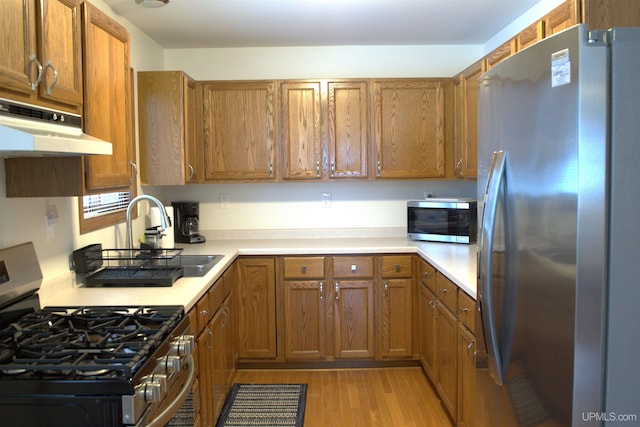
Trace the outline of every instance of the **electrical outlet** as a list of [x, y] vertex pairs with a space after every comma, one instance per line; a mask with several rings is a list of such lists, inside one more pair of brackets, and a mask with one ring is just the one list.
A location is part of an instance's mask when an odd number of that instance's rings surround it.
[[424, 199], [432, 198], [434, 197], [434, 193], [429, 191], [425, 191], [424, 194]]
[[229, 194], [225, 193], [221, 193], [220, 195], [219, 193], [219, 205], [221, 209], [229, 209], [230, 207], [230, 201]]
[[45, 220], [46, 240], [53, 240], [54, 236], [54, 227], [57, 223], [58, 219], [58, 215], [57, 208], [54, 204], [47, 204], [45, 214]]
[[331, 206], [331, 193], [329, 192], [323, 192], [322, 195], [322, 207], [325, 208], [330, 208]]

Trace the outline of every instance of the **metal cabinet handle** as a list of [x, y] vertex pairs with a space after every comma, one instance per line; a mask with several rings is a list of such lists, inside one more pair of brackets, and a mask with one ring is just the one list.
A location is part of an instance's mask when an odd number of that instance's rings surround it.
[[378, 161], [377, 164], [377, 176], [381, 176], [381, 161]]
[[[35, 54], [31, 54], [29, 59], [30, 63], [35, 63], [38, 69], [38, 75], [35, 81], [30, 81], [31, 89], [33, 91], [35, 91], [40, 83], [42, 79], [43, 75], [43, 69], [42, 65], [38, 59], [37, 58]], [[30, 78], [30, 74], [29, 72], [29, 76]]]
[[460, 174], [461, 176], [462, 168], [462, 164], [463, 160], [461, 159], [460, 158], [456, 164], [456, 165], [455, 169], [459, 176]]
[[330, 164], [330, 174], [332, 177], [335, 176], [335, 163], [333, 160]]
[[269, 162], [268, 167], [269, 173], [269, 177], [272, 178], [273, 178], [274, 174], [273, 167], [273, 163], [271, 162]]
[[316, 177], [320, 177], [321, 176], [320, 167], [320, 161], [316, 161]]
[[307, 267], [303, 265], [301, 268], [301, 274], [306, 274], [307, 270]]
[[335, 282], [335, 298], [337, 302], [339, 299], [339, 282]]
[[429, 277], [429, 273], [425, 271], [425, 272], [422, 273], [425, 278]]
[[384, 289], [384, 297], [387, 298], [388, 298], [388, 294], [389, 290], [388, 282], [385, 281], [383, 285]]
[[323, 292], [324, 284], [323, 282], [320, 282], [319, 286], [320, 300], [323, 300], [324, 296], [324, 290]]
[[187, 178], [187, 181], [191, 181], [194, 176], [195, 172], [194, 167], [190, 164], [188, 164], [189, 174]]
[[396, 264], [395, 267], [395, 271], [399, 273], [400, 271], [401, 273], [401, 266], [398, 264]]
[[133, 170], [133, 175], [131, 179], [130, 180], [130, 184], [133, 185], [138, 175], [138, 169], [136, 164], [132, 159], [130, 162], [130, 165]]
[[57, 76], [58, 78], [57, 72], [51, 61], [46, 61], [45, 65], [45, 69], [50, 68], [53, 72], [53, 80], [50, 86], [48, 87], [47, 87], [46, 91], [48, 95], [51, 95], [53, 90], [55, 87], [57, 83]]
[[446, 288], [442, 288], [441, 290], [440, 288], [440, 293], [442, 293], [446, 295], [447, 294], [447, 290]]

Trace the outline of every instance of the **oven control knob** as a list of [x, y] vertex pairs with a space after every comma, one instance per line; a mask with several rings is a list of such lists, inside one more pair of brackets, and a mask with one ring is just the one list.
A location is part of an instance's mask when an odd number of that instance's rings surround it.
[[163, 397], [167, 392], [167, 375], [159, 373], [153, 373], [153, 374], [146, 376], [141, 379], [144, 384], [158, 384], [159, 388], [160, 396]]
[[191, 354], [194, 347], [195, 340], [192, 335], [182, 335], [174, 340], [172, 343], [172, 349], [171, 354], [181, 356], [186, 356]]
[[161, 402], [163, 397], [161, 391], [161, 387], [159, 383], [149, 382], [142, 382], [136, 389], [136, 395], [146, 402], [150, 402], [154, 403]]
[[174, 355], [171, 355], [159, 358], [158, 361], [157, 371], [166, 375], [169, 376], [180, 371], [181, 361], [181, 357]]

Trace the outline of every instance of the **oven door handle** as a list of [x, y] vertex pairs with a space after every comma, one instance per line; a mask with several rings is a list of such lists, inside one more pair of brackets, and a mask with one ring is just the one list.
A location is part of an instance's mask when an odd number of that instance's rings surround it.
[[188, 368], [188, 376], [185, 384], [180, 392], [176, 397], [173, 402], [152, 420], [143, 427], [161, 427], [168, 423], [178, 411], [183, 404], [192, 388], [196, 376], [195, 363], [191, 354], [188, 354], [184, 360]]

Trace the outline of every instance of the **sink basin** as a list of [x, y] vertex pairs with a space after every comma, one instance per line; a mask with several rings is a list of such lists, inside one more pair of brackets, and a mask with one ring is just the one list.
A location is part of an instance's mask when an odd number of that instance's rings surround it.
[[206, 275], [223, 257], [223, 255], [177, 255], [177, 264], [183, 267], [183, 277], [200, 277]]

